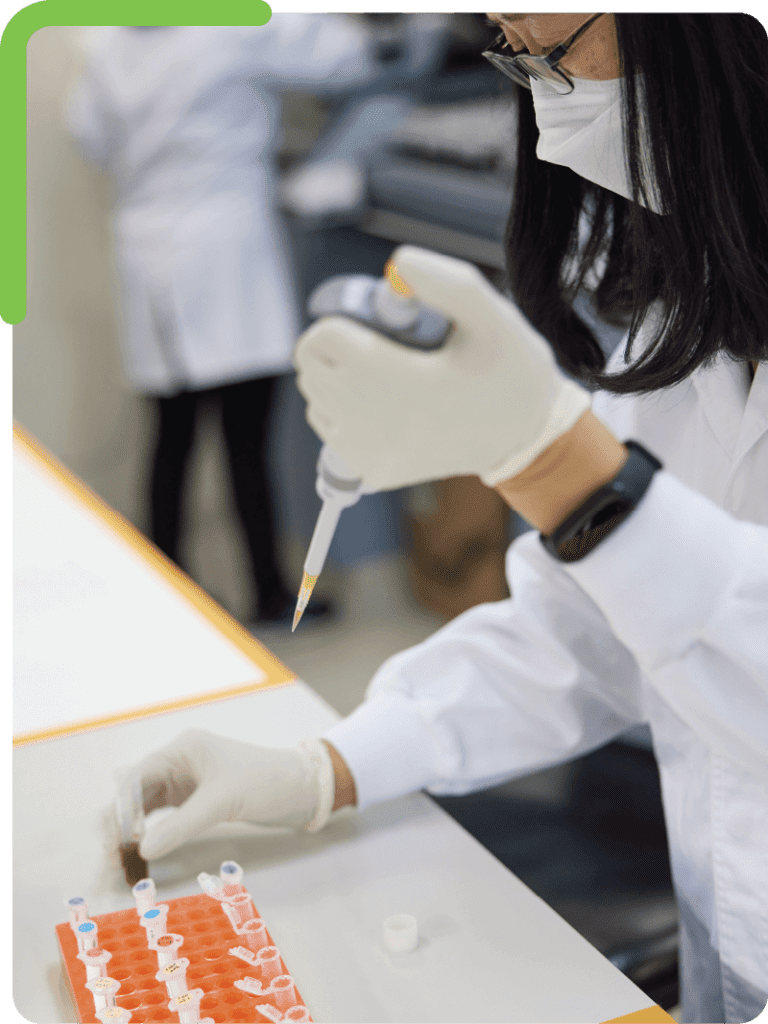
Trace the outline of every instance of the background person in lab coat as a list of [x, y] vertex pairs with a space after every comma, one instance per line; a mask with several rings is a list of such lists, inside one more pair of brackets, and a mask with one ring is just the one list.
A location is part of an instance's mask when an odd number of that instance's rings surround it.
[[[762, 141], [768, 128], [768, 39], [757, 20], [744, 15], [494, 15], [510, 45], [499, 52], [547, 55], [585, 28], [559, 65], [575, 88], [566, 94], [537, 80], [521, 87], [517, 186], [508, 235], [512, 305], [466, 264], [407, 246], [396, 253], [397, 268], [419, 297], [445, 311], [457, 324], [450, 342], [429, 361], [337, 317], [318, 322], [302, 339], [296, 356], [313, 426], [367, 480], [383, 488], [468, 471], [482, 476], [547, 537], [627, 463], [622, 438], [638, 440], [664, 463], [629, 516], [584, 530], [571, 561], [556, 559], [532, 531], [513, 542], [506, 558], [511, 599], [470, 609], [416, 647], [390, 658], [375, 675], [364, 702], [352, 714], [297, 750], [269, 750], [198, 731], [185, 734], [141, 764], [146, 809], [167, 805], [179, 808], [148, 831], [141, 854], [158, 858], [215, 822], [230, 820], [318, 829], [345, 804], [359, 808], [422, 788], [439, 795], [471, 792], [585, 754], [640, 722], [649, 722], [660, 771], [680, 923], [682, 1010], [686, 1022], [752, 1020], [768, 999], [768, 401], [768, 161]], [[629, 336], [605, 368], [598, 346], [569, 305], [578, 287], [587, 287], [601, 313], [629, 323]], [[568, 370], [603, 387], [593, 400], [554, 364], [552, 348]]]
[[[343, 16], [289, 14], [274, 16], [266, 26], [222, 27], [112, 27], [93, 30], [86, 39], [86, 70], [69, 101], [68, 123], [84, 154], [112, 177], [117, 266], [120, 289], [120, 340], [129, 384], [154, 399], [158, 426], [151, 475], [151, 539], [175, 561], [180, 561], [183, 490], [193, 445], [196, 420], [203, 402], [219, 408], [237, 508], [245, 534], [257, 603], [252, 619], [290, 621], [295, 597], [285, 587], [278, 561], [266, 453], [268, 420], [278, 376], [287, 372], [299, 327], [288, 249], [276, 211], [275, 152], [279, 134], [278, 88], [335, 92], [363, 85], [374, 77], [369, 35], [363, 25]], [[319, 614], [328, 608], [318, 600], [311, 613]]]

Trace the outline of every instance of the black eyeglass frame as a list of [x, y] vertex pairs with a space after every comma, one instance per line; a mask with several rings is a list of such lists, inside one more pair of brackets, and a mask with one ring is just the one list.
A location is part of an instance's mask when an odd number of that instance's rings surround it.
[[[523, 53], [508, 55], [495, 53], [490, 49], [481, 54], [498, 70], [523, 87], [531, 89], [531, 77], [551, 85], [554, 90], [563, 95], [573, 92], [574, 84], [565, 72], [557, 66], [577, 41], [606, 11], [592, 16], [570, 36], [546, 56]], [[497, 47], [504, 39], [504, 45], [509, 45], [502, 30], [491, 45]], [[545, 72], [537, 75], [537, 70]]]

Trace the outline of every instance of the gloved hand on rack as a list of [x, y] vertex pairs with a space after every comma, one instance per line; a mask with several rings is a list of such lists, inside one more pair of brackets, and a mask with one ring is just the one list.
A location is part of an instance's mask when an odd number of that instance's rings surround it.
[[[150, 755], [132, 770], [141, 778], [145, 812], [168, 806], [178, 809], [148, 827], [140, 846], [140, 855], [147, 860], [163, 856], [215, 824], [225, 821], [239, 821], [266, 826], [280, 826], [315, 831], [324, 826], [330, 816], [335, 794], [334, 768], [328, 748], [321, 740], [310, 740], [293, 749], [266, 748], [219, 736], [204, 730], [194, 729], [182, 734], [166, 747]], [[116, 817], [111, 809], [103, 814], [101, 822], [105, 846], [113, 862], [120, 840]]]
[[386, 490], [450, 476], [477, 474], [489, 487], [518, 474], [590, 408], [590, 394], [562, 374], [546, 341], [513, 304], [497, 292], [472, 264], [410, 246], [402, 246], [392, 255], [398, 273], [419, 300], [440, 310], [456, 324], [442, 349], [430, 353], [406, 347], [339, 315], [322, 318], [304, 333], [295, 352], [299, 389], [308, 401], [307, 420], [321, 438], [358, 474], [370, 490]]

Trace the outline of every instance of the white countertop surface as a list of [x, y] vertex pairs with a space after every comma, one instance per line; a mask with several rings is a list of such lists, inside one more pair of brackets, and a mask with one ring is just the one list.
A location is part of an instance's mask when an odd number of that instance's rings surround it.
[[[284, 667], [231, 630], [224, 613], [201, 614], [188, 589], [174, 587], [138, 549], [129, 552], [104, 519], [86, 509], [24, 450], [17, 455], [16, 531], [23, 555], [16, 564], [24, 582], [15, 620], [24, 675], [16, 684], [21, 740], [14, 750], [14, 998], [17, 1011], [38, 1024], [72, 1020], [58, 959], [54, 925], [65, 920], [64, 897], [86, 895], [93, 915], [130, 907], [133, 900], [124, 879], [107, 866], [96, 827], [97, 812], [114, 798], [114, 770], [132, 764], [192, 725], [267, 746], [285, 746], [326, 729], [338, 716], [305, 682], [291, 681]], [[151, 866], [160, 899], [196, 893], [198, 872], [216, 873], [221, 860], [233, 858], [245, 868], [245, 881], [316, 1022], [602, 1022], [649, 1007], [649, 999], [425, 795], [417, 794], [358, 813], [342, 814], [318, 835], [224, 825]], [[413, 953], [392, 957], [383, 950], [382, 919], [394, 913], [412, 913], [419, 921], [420, 945]], [[99, 705], [102, 727], [85, 728], [95, 697], [107, 678], [109, 696]], [[43, 642], [36, 657], [33, 636], [46, 636], [59, 615], [67, 619], [48, 650]], [[166, 707], [166, 712], [120, 717], [120, 699], [125, 707]], [[98, 602], [118, 593], [130, 598], [100, 617]], [[105, 629], [125, 638], [120, 650], [102, 641]], [[141, 694], [127, 685], [141, 660]], [[240, 695], [236, 685], [259, 679], [261, 688]], [[51, 737], [28, 743], [29, 735], [42, 728]], [[204, 702], [200, 695], [218, 690], [221, 698]], [[195, 699], [185, 704], [185, 686]]]

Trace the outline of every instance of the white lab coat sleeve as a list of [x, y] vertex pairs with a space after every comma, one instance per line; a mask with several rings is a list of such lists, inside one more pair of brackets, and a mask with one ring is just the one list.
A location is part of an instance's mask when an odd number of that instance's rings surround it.
[[549, 557], [534, 533], [516, 540], [507, 555], [507, 574], [513, 598], [470, 609], [422, 643], [389, 659], [374, 676], [362, 705], [324, 734], [344, 758], [356, 783], [359, 808], [425, 787], [434, 794], [458, 794], [484, 788], [588, 752], [643, 720], [641, 675], [633, 655], [616, 639], [600, 609]]
[[245, 30], [242, 39], [243, 70], [256, 84], [300, 91], [305, 90], [316, 93], [345, 91], [372, 82], [380, 71], [373, 55], [373, 36], [359, 20], [339, 14], [275, 13], [266, 25]]
[[83, 157], [102, 171], [107, 169], [111, 147], [114, 143], [115, 135], [108, 112], [102, 101], [103, 93], [95, 79], [93, 69], [89, 67], [85, 71], [68, 96], [65, 108], [65, 125], [74, 139]]
[[563, 567], [602, 610], [616, 637], [633, 653], [652, 687], [714, 751], [727, 754], [756, 776], [768, 781], [768, 527], [738, 520], [667, 473], [659, 471], [635, 512], [584, 559]]

